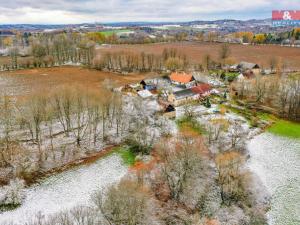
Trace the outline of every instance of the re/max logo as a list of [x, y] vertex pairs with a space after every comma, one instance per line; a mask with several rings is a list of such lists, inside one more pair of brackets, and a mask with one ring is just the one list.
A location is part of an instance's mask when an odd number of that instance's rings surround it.
[[273, 10], [272, 13], [272, 25], [275, 26], [300, 26], [300, 10]]

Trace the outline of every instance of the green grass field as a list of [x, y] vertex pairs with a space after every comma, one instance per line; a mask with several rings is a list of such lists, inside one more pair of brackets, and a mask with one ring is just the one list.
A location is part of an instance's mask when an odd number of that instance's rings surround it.
[[[292, 138], [300, 138], [300, 123], [288, 121], [283, 119], [278, 118], [275, 116], [271, 114], [258, 112], [257, 115], [258, 119], [269, 121], [273, 123], [267, 130], [269, 132], [276, 135]], [[251, 125], [251, 117], [252, 115], [250, 110], [240, 110], [233, 108], [227, 107], [229, 110], [240, 115], [241, 115], [247, 119], [250, 125]]]
[[117, 29], [115, 30], [101, 31], [100, 33], [102, 34], [106, 37], [113, 35], [115, 33], [116, 34], [124, 32], [129, 32], [132, 30], [126, 29], [118, 29], [120, 30]]
[[300, 138], [300, 123], [290, 121], [278, 118], [276, 116], [266, 113], [259, 113], [258, 116], [261, 119], [273, 122], [273, 125], [268, 128], [267, 131], [276, 135], [283, 136], [291, 138]]
[[274, 134], [277, 135], [293, 138], [300, 138], [300, 123], [292, 122], [280, 119], [278, 119], [268, 130], [269, 132]]

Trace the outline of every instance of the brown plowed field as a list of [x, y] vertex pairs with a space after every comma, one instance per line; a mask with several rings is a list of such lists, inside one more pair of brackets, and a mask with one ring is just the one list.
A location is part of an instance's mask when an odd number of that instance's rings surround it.
[[59, 85], [74, 85], [78, 84], [86, 86], [88, 88], [101, 88], [101, 84], [105, 79], [109, 79], [116, 82], [120, 86], [126, 84], [137, 82], [141, 80], [146, 77], [151, 76], [151, 74], [134, 74], [122, 75], [114, 73], [104, 72], [92, 69], [88, 69], [79, 67], [71, 66], [64, 66], [60, 67], [46, 68], [33, 69], [29, 69], [16, 71], [4, 72], [0, 72], [0, 92], [4, 90], [8, 93], [12, 95], [20, 95], [33, 92], [34, 91], [50, 91], [50, 89], [55, 87]]
[[[264, 67], [269, 67], [271, 57], [275, 57], [282, 60], [290, 70], [300, 70], [300, 48], [284, 47], [276, 45], [250, 45], [230, 44], [230, 48], [231, 52], [230, 56], [235, 62], [246, 61], [256, 63]], [[163, 49], [168, 48], [175, 48], [186, 55], [194, 63], [202, 63], [205, 54], [210, 54], [217, 61], [219, 57], [219, 53], [221, 45], [220, 43], [213, 43], [184, 42], [180, 43], [164, 43], [152, 44], [130, 45], [114, 45], [110, 47], [103, 48], [96, 50], [100, 53], [108, 51], [114, 52], [119, 51], [128, 51], [140, 53], [141, 52], [158, 54], [162, 53]]]

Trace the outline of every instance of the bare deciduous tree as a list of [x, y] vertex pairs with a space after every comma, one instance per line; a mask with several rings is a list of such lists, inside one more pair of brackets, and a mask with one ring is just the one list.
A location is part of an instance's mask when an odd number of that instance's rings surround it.
[[229, 57], [230, 53], [230, 49], [229, 44], [226, 43], [222, 44], [222, 45], [220, 49], [219, 56], [222, 61], [223, 64], [225, 64], [225, 60]]
[[98, 209], [102, 214], [104, 218], [106, 223], [112, 225], [121, 225], [125, 224], [132, 225], [145, 224], [147, 223], [145, 219], [147, 215], [147, 193], [136, 183], [132, 181], [125, 180], [116, 185], [109, 188], [105, 196], [100, 192], [94, 195], [92, 198], [95, 204]]
[[196, 174], [199, 172], [199, 168], [203, 168], [205, 164], [202, 159], [201, 154], [205, 149], [203, 142], [201, 138], [196, 138], [187, 134], [185, 134], [180, 137], [178, 137], [177, 141], [173, 142], [165, 140], [158, 149], [158, 153], [162, 161], [161, 170], [162, 177], [169, 189], [171, 198], [177, 201], [179, 201], [182, 194], [184, 190], [185, 186], [190, 179], [194, 179]]
[[230, 152], [221, 153], [215, 158], [218, 173], [218, 177], [217, 180], [220, 186], [221, 190], [221, 197], [224, 204], [230, 204], [231, 202], [238, 201], [243, 193], [241, 192], [243, 192], [241, 167], [242, 166], [243, 158], [240, 154], [234, 151], [230, 151]]

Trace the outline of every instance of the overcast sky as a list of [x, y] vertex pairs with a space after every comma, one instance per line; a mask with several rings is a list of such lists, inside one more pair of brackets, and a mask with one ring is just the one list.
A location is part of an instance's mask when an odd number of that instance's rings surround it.
[[270, 18], [272, 9], [281, 9], [300, 10], [300, 0], [0, 0], [0, 24], [17, 24], [24, 23], [47, 24], [57, 24], [93, 22], [109, 22], [166, 21], [174, 21], [209, 20], [222, 19], [235, 19]]

